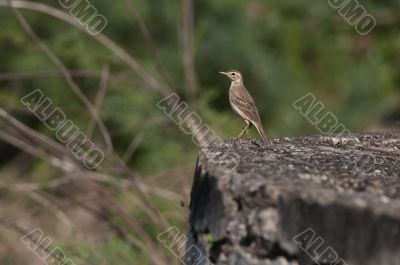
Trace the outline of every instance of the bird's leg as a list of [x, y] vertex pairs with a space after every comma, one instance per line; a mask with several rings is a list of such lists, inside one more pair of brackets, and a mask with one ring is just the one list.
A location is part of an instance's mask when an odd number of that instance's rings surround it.
[[245, 138], [251, 126], [251, 123], [249, 121], [245, 120], [246, 125], [241, 132], [238, 137], [238, 139], [242, 139], [244, 136]]
[[246, 137], [249, 131], [252, 126], [252, 123], [251, 122], [247, 122], [248, 126], [247, 124], [247, 130], [245, 132], [244, 137]]

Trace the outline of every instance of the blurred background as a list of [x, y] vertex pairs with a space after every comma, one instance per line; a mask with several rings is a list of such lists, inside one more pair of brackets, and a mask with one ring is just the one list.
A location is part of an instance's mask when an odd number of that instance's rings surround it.
[[[58, 1], [14, 1], [21, 9], [10, 9], [8, 0], [0, 0], [0, 264], [44, 264], [41, 260], [20, 241], [21, 236], [38, 227], [77, 264], [180, 264], [177, 260], [155, 237], [170, 226], [176, 226], [185, 234], [188, 212], [188, 201], [198, 148], [182, 130], [156, 106], [157, 102], [175, 92], [222, 138], [237, 137], [244, 123], [231, 111], [227, 96], [230, 83], [219, 71], [236, 69], [242, 72], [246, 86], [255, 99], [267, 134], [273, 137], [287, 137], [319, 133], [291, 104], [310, 92], [352, 132], [394, 130], [400, 127], [400, 1], [394, 0], [363, 0], [361, 4], [376, 18], [377, 26], [369, 35], [362, 36], [325, 1], [309, 0], [192, 1], [94, 0], [89, 1], [108, 21], [103, 33], [92, 37]], [[87, 170], [66, 151], [65, 147], [47, 127], [20, 102], [21, 98], [36, 89], [40, 90], [105, 153], [105, 160], [97, 170]], [[253, 129], [250, 136], [258, 136]]]

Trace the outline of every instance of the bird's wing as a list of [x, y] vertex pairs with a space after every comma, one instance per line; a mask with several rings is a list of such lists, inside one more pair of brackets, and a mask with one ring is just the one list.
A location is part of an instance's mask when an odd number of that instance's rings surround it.
[[232, 103], [243, 113], [237, 113], [242, 116], [244, 116], [243, 118], [251, 121], [257, 123], [261, 124], [261, 121], [257, 108], [253, 99], [249, 92], [247, 92], [245, 88], [242, 88], [237, 90], [233, 93], [230, 96]]

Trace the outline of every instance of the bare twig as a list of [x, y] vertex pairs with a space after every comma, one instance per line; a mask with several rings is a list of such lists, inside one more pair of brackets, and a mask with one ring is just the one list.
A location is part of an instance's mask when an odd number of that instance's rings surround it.
[[[89, 192], [82, 195], [74, 196], [74, 202], [69, 201], [65, 201], [62, 203], [57, 203], [59, 204], [57, 206], [61, 209], [65, 210], [71, 207], [75, 207], [77, 202], [82, 203], [89, 201], [98, 200], [100, 196], [97, 193], [93, 192]], [[34, 217], [40, 215], [45, 209], [41, 208], [39, 209], [35, 209], [33, 210], [29, 213], [25, 212], [22, 214], [18, 213], [18, 215], [14, 216], [9, 216], [6, 221], [8, 220], [16, 222], [22, 219], [26, 219], [30, 220]], [[5, 189], [5, 191], [9, 191], [13, 192], [15, 191], [11, 188], [13, 187]]]
[[59, 219], [69, 230], [69, 232], [73, 232], [72, 231], [75, 227], [75, 226], [66, 214], [51, 201], [42, 195], [41, 195], [37, 192], [31, 191], [27, 191], [29, 192], [24, 192], [24, 194], [40, 204], [45, 208], [47, 209], [51, 209]]
[[[163, 97], [171, 95], [174, 91], [169, 88], [161, 84], [146, 71], [132, 56], [106, 36], [102, 34], [95, 35], [95, 36], [88, 34], [74, 18], [64, 12], [45, 4], [21, 0], [0, 0], [0, 6], [10, 6], [14, 8], [27, 9], [43, 13], [63, 21], [75, 27], [89, 35], [95, 39], [100, 43], [109, 49], [119, 58], [125, 63], [141, 78], [148, 87]], [[199, 126], [193, 119], [189, 118], [185, 120], [189, 127], [191, 127], [193, 131], [199, 131]], [[201, 145], [205, 144], [204, 135], [201, 133], [196, 133], [194, 136]], [[178, 104], [177, 113], [182, 110], [182, 106]]]
[[129, 0], [123, 0], [126, 8], [131, 14], [134, 20], [137, 23], [146, 43], [149, 50], [153, 57], [156, 64], [158, 70], [163, 77], [165, 81], [170, 88], [171, 89], [174, 87], [172, 83], [171, 79], [167, 71], [162, 62], [157, 50], [155, 43], [147, 26], [140, 14], [137, 10], [133, 3]]
[[[134, 232], [139, 234], [140, 238], [144, 240], [146, 244], [141, 246], [141, 250], [148, 254], [150, 258], [154, 261], [154, 264], [163, 264], [165, 265], [170, 264], [166, 261], [167, 259], [160, 253], [156, 255], [154, 254], [157, 253], [157, 247], [150, 237], [143, 229], [140, 225], [136, 223], [124, 209], [120, 207], [118, 203], [114, 201], [114, 198], [104, 189], [94, 183], [91, 183], [87, 177], [92, 173], [87, 171], [76, 168], [74, 172], [80, 177], [80, 187], [87, 186], [89, 190], [93, 190], [101, 194], [99, 202], [105, 203], [104, 206], [112, 213], [122, 218], [121, 220]], [[30, 153], [33, 155], [38, 155], [46, 161], [49, 161], [45, 155], [38, 153], [36, 149], [31, 147], [27, 144], [20, 140], [15, 137], [8, 135], [4, 132], [0, 131], [0, 138], [9, 142], [20, 148], [25, 151]], [[140, 190], [144, 188], [141, 186]]]
[[[20, 81], [45, 78], [43, 79], [52, 78], [58, 78], [64, 76], [58, 71], [32, 71], [28, 72], [18, 72], [4, 73], [0, 73], [0, 81]], [[123, 81], [128, 84], [136, 86], [140, 85], [141, 86], [146, 86], [141, 81], [133, 79], [133, 78], [125, 73], [111, 74], [110, 72], [109, 76], [109, 80], [113, 82], [119, 82]], [[101, 79], [102, 75], [102, 71], [82, 70], [70, 70], [71, 76], [75, 78], [88, 78]]]
[[[95, 100], [94, 104], [94, 108], [97, 113], [98, 116], [100, 116], [100, 111], [104, 98], [107, 88], [110, 74], [109, 71], [109, 66], [107, 65], [103, 67], [100, 80], [99, 87]], [[89, 124], [87, 129], [86, 134], [90, 139], [94, 131], [96, 122], [92, 119]]]
[[157, 117], [146, 120], [141, 126], [142, 130], [137, 135], [133, 137], [131, 141], [123, 155], [122, 158], [125, 162], [128, 162], [132, 157], [135, 152], [139, 146], [145, 135], [145, 132], [156, 126], [160, 126], [162, 124], [166, 122], [166, 120], [161, 117]]
[[148, 87], [152, 89], [161, 95], [166, 96], [172, 92], [164, 86], [163, 86], [146, 71], [135, 59], [119, 46], [106, 36], [102, 34], [94, 35], [90, 35], [73, 17], [66, 13], [50, 6], [42, 3], [37, 3], [29, 1], [19, 0], [0, 0], [0, 5], [5, 6], [9, 6], [15, 8], [19, 8], [32, 10], [36, 11], [52, 16], [65, 22], [77, 28], [83, 32], [89, 35], [108, 48], [119, 58], [124, 62], [140, 77], [144, 80]]
[[71, 88], [76, 95], [81, 101], [87, 109], [92, 117], [96, 122], [102, 134], [106, 144], [108, 150], [113, 151], [113, 146], [111, 137], [106, 127], [100, 117], [91, 103], [73, 79], [69, 71], [62, 62], [51, 50], [40, 38], [33, 30], [20, 11], [16, 8], [12, 7], [12, 9], [18, 21], [27, 33], [35, 43], [57, 67], [64, 77], [67, 83]]
[[11, 144], [16, 147], [33, 156], [38, 157], [47, 162], [53, 166], [61, 169], [63, 170], [65, 169], [61, 167], [50, 158], [46, 152], [35, 147], [34, 147], [18, 138], [13, 135], [7, 133], [3, 131], [0, 131], [0, 139]]
[[155, 221], [165, 229], [169, 227], [169, 225], [165, 218], [158, 212], [150, 201], [146, 193], [143, 189], [144, 185], [140, 177], [130, 169], [122, 159], [115, 153], [113, 157], [113, 165], [116, 170], [121, 173], [130, 180], [132, 185], [137, 191], [141, 199], [147, 204], [148, 208], [146, 208], [146, 213], [152, 217], [154, 221]]
[[134, 137], [133, 138], [130, 143], [126, 151], [122, 157], [122, 159], [126, 162], [128, 162], [132, 157], [135, 152], [139, 146], [144, 136], [144, 132], [140, 132], [139, 134]]
[[[117, 168], [118, 172], [123, 172], [134, 185], [134, 186], [139, 193], [142, 199], [145, 201], [149, 208], [147, 213], [151, 215], [155, 220], [159, 220], [164, 227], [168, 227], [168, 224], [164, 218], [152, 207], [147, 197], [147, 192], [143, 190], [146, 189], [146, 185], [141, 181], [139, 177], [132, 172], [121, 159], [118, 155], [114, 153], [113, 158], [114, 167]], [[11, 135], [4, 132], [0, 131], [0, 138], [8, 142], [30, 154], [39, 157], [53, 166], [65, 172], [65, 166], [57, 159], [53, 158], [43, 151], [39, 149], [34, 147], [27, 143]], [[29, 132], [33, 131], [32, 132], [33, 137], [37, 137], [41, 138], [40, 134], [23, 125], [10, 115], [3, 110], [3, 115], [9, 119], [7, 120], [13, 121], [15, 125], [18, 125], [17, 128], [25, 129]], [[81, 170], [79, 166], [74, 164], [71, 160], [68, 163], [70, 168], [75, 172]], [[49, 139], [49, 143], [53, 140]], [[86, 172], [86, 174], [90, 174], [90, 172]], [[21, 131], [25, 132], [24, 130]]]
[[[0, 130], [0, 138], [9, 143], [33, 156], [38, 157], [47, 162], [54, 167], [69, 173], [74, 172], [79, 166], [74, 159], [68, 159], [70, 155], [69, 151], [63, 146], [54, 141], [50, 138], [30, 128], [23, 124], [8, 113], [0, 108], [0, 118], [3, 118], [17, 130], [16, 132], [10, 133]], [[145, 189], [144, 193], [151, 192], [156, 195], [168, 194], [168, 191], [164, 191], [158, 187], [157, 193], [154, 188], [149, 187], [138, 179], [140, 188]], [[95, 176], [94, 179], [100, 180], [105, 178], [106, 175], [108, 179], [116, 179], [104, 174], [90, 171], [90, 176]], [[50, 152], [55, 152], [55, 156], [61, 156], [61, 160], [39, 148], [39, 146], [45, 146]], [[38, 147], [24, 140], [22, 136], [25, 136], [38, 146]]]
[[[145, 245], [139, 246], [143, 252], [147, 254], [156, 264], [162, 264], [167, 265], [169, 264], [168, 259], [163, 253], [157, 253], [158, 248], [156, 243], [152, 239], [140, 224], [137, 223], [135, 219], [130, 216], [125, 209], [122, 208], [119, 203], [115, 201], [115, 200], [107, 190], [91, 182], [87, 182], [88, 187], [92, 190], [96, 190], [100, 194], [102, 195], [102, 199], [99, 201], [104, 208], [108, 211], [116, 216], [120, 217], [126, 226], [134, 232], [138, 234], [141, 239], [145, 242]], [[85, 178], [85, 173], [80, 171], [81, 176]], [[112, 216], [107, 215], [109, 219]]]
[[[154, 264], [162, 264], [166, 265], [168, 264], [167, 260], [161, 253], [154, 255], [157, 251], [156, 249], [157, 247], [150, 237], [146, 233], [141, 226], [136, 223], [125, 210], [120, 207], [118, 203], [114, 201], [114, 199], [105, 189], [98, 185], [92, 183], [88, 177], [92, 172], [90, 171], [81, 170], [80, 168], [75, 168], [75, 173], [80, 180], [79, 187], [86, 187], [90, 190], [95, 191], [101, 195], [97, 201], [98, 202], [105, 203], [103, 207], [107, 207], [108, 211], [115, 214], [116, 216], [120, 216], [125, 224], [132, 229], [132, 232], [138, 233], [140, 237], [144, 240], [146, 244], [139, 246], [142, 251], [148, 254], [150, 258], [154, 261]], [[34, 148], [33, 148], [26, 143], [19, 139], [4, 132], [0, 131], [0, 137], [25, 151], [29, 152], [33, 155], [38, 155], [46, 161], [50, 161], [48, 160], [45, 154], [40, 153]], [[131, 238], [130, 241], [132, 244], [132, 240], [131, 236], [127, 235], [127, 238]], [[69, 196], [74, 196], [71, 194], [67, 193], [65, 194]], [[109, 215], [108, 218], [112, 218]], [[45, 203], [44, 201], [41, 202]]]
[[49, 249], [48, 249], [41, 245], [39, 241], [40, 239], [35, 238], [33, 234], [29, 236], [30, 231], [27, 229], [15, 224], [2, 219], [0, 219], [0, 225], [18, 234], [23, 237], [28, 236], [29, 240], [33, 243], [34, 243], [37, 248], [53, 257], [58, 261], [62, 262], [62, 260], [60, 260], [60, 256], [57, 256], [57, 253], [53, 252]]
[[67, 156], [68, 152], [65, 147], [54, 141], [50, 138], [32, 129], [19, 121], [12, 116], [4, 110], [5, 109], [0, 108], [0, 118], [2, 118], [8, 122], [11, 125], [23, 134], [27, 136], [41, 145], [46, 147], [54, 151], [60, 155], [61, 157], [63, 156]]
[[182, 37], [181, 35], [182, 41], [181, 40], [182, 50], [182, 58], [184, 74], [185, 74], [186, 85], [188, 89], [188, 94], [189, 98], [192, 102], [194, 101], [197, 88], [197, 77], [195, 67], [194, 58], [193, 35], [194, 21], [193, 0], [182, 0]]
[[75, 179], [75, 177], [71, 175], [72, 176], [67, 176], [69, 175], [63, 177], [51, 180], [44, 183], [29, 183], [25, 182], [19, 183], [12, 183], [2, 184], [0, 181], [0, 188], [4, 187], [5, 188], [12, 191], [19, 192], [38, 191], [44, 189], [53, 189], [67, 184], [70, 182]]

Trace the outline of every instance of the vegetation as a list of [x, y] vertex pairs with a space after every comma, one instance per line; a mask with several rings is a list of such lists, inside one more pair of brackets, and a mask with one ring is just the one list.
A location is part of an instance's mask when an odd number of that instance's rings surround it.
[[[142, 0], [90, 1], [107, 20], [107, 26], [101, 35], [92, 36], [79, 24], [73, 26], [45, 12], [24, 9], [19, 13], [7, 6], [8, 0], [0, 0], [0, 108], [37, 132], [62, 145], [51, 131], [21, 103], [20, 98], [38, 88], [105, 152], [106, 160], [93, 175], [75, 160], [73, 171], [61, 170], [54, 165], [54, 157], [63, 162], [66, 155], [29, 136], [0, 114], [1, 150], [0, 207], [3, 226], [0, 231], [0, 264], [41, 264], [39, 259], [31, 258], [29, 250], [22, 247], [15, 226], [30, 230], [39, 227], [59, 245], [76, 264], [173, 264], [179, 262], [155, 237], [173, 224], [184, 232], [187, 219], [187, 203], [198, 148], [178, 126], [157, 107], [157, 102], [172, 92], [176, 93], [222, 138], [235, 137], [243, 127], [242, 120], [231, 112], [227, 96], [229, 83], [218, 71], [236, 69], [244, 75], [246, 85], [256, 100], [267, 134], [274, 138], [319, 133], [293, 106], [293, 102], [311, 92], [352, 132], [397, 127], [400, 120], [400, 27], [399, 2], [392, 0], [379, 1], [365, 0], [362, 4], [377, 20], [377, 27], [368, 36], [361, 36], [326, 1], [262, 0], [242, 1], [227, 0], [211, 1], [197, 1], [187, 0], [167, 2], [159, 0], [147, 1]], [[98, 110], [112, 140], [111, 151], [98, 123], [62, 73], [41, 42], [45, 44], [70, 72], [75, 84]], [[47, 160], [10, 140], [10, 135], [46, 154]], [[127, 53], [122, 55], [115, 49], [104, 46], [98, 36], [106, 36]], [[39, 0], [44, 4], [68, 13], [57, 1]], [[135, 59], [148, 74], [145, 79], [130, 60]], [[152, 77], [159, 86], [152, 86]]]

